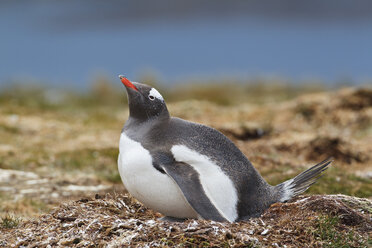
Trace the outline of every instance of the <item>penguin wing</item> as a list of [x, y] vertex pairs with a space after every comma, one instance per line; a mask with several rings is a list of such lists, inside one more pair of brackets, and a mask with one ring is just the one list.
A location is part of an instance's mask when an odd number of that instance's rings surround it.
[[220, 213], [208, 197], [200, 181], [199, 174], [195, 171], [193, 167], [186, 163], [176, 162], [177, 163], [167, 165], [165, 164], [161, 166], [166, 173], [174, 180], [181, 190], [184, 196], [193, 209], [204, 219], [218, 221], [227, 221]]
[[160, 157], [158, 153], [155, 160], [153, 163], [155, 167], [160, 168], [168, 175], [172, 178], [174, 182], [178, 185], [182, 192], [184, 196], [193, 209], [203, 218], [208, 220], [221, 221], [228, 221], [223, 216], [217, 209], [207, 195], [201, 183], [199, 174], [192, 166], [188, 164], [183, 162], [179, 162], [171, 161], [165, 155], [161, 156]]

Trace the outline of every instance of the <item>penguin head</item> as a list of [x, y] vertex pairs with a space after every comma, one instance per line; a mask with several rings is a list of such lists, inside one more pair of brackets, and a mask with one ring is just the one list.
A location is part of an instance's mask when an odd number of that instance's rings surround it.
[[160, 93], [156, 89], [149, 86], [148, 85], [130, 81], [125, 77], [123, 75], [119, 75], [119, 78], [126, 88], [128, 97], [130, 117], [134, 118], [140, 121], [146, 121], [150, 119], [161, 118], [168, 118], [169, 114], [164, 100]]

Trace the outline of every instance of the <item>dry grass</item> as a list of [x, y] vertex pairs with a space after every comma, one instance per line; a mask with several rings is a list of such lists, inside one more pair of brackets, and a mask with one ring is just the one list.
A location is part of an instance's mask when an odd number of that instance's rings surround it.
[[[176, 225], [150, 221], [159, 216], [125, 196], [76, 202], [70, 201], [101, 194], [125, 191], [116, 169], [117, 149], [120, 130], [128, 114], [125, 101], [125, 93], [110, 89], [104, 84], [97, 84], [90, 94], [51, 92], [40, 89], [14, 89], [0, 92], [0, 219], [5, 220], [17, 219], [22, 222], [16, 227], [1, 231], [0, 244], [20, 244], [18, 240], [7, 239], [16, 232], [31, 245], [41, 242], [66, 242], [65, 246], [83, 246], [84, 242], [100, 242], [124, 244], [133, 235], [132, 239], [140, 244], [155, 242], [164, 246], [203, 246], [272, 246], [276, 243], [281, 246], [306, 246], [324, 247], [328, 246], [341, 247], [345, 244], [355, 247], [367, 244], [366, 232], [360, 232], [361, 224], [351, 225], [344, 223], [343, 214], [309, 208], [315, 204], [301, 205], [292, 203], [275, 205], [261, 218], [249, 222], [228, 225], [197, 220], [197, 231], [186, 230], [194, 221]], [[372, 90], [351, 88], [327, 92], [316, 89], [290, 89], [286, 87], [253, 87], [236, 85], [227, 89], [221, 85], [207, 91], [208, 86], [176, 90], [165, 94], [172, 115], [212, 126], [222, 131], [243, 151], [270, 184], [276, 184], [294, 176], [306, 168], [329, 156], [333, 156], [335, 161], [322, 179], [308, 190], [309, 194], [343, 194], [372, 199]], [[72, 236], [60, 237], [51, 230], [49, 239], [29, 240], [26, 236], [26, 229], [43, 224], [47, 228], [54, 228], [55, 232], [66, 232], [71, 229]], [[100, 208], [99, 217], [103, 218], [102, 226], [93, 223], [90, 227], [98, 236], [84, 237], [77, 235], [94, 220], [85, 215], [83, 211], [93, 211], [93, 206]], [[138, 218], [138, 225], [154, 231], [154, 237], [137, 240], [135, 223], [128, 220]], [[61, 221], [54, 215], [59, 212], [78, 215], [89, 219], [81, 224], [70, 221]], [[131, 209], [139, 214], [125, 212], [108, 212], [117, 202], [121, 198]], [[329, 204], [335, 208], [333, 196], [318, 197], [320, 206]], [[215, 235], [212, 226], [227, 231]], [[370, 214], [370, 203], [366, 203], [365, 213]], [[346, 205], [352, 210], [361, 212], [355, 209], [358, 205]], [[47, 213], [63, 203], [52, 215]], [[270, 229], [268, 235], [260, 235], [265, 229]], [[122, 222], [129, 227], [116, 227]], [[234, 100], [227, 101], [231, 96], [234, 91]], [[290, 217], [285, 213], [293, 210]], [[275, 220], [281, 226], [274, 226]]]
[[0, 236], [0, 246], [6, 247], [11, 245], [34, 247], [58, 246], [79, 247], [155, 247], [159, 246], [164, 247], [368, 247], [368, 236], [372, 230], [372, 201], [340, 195], [328, 196], [301, 196], [288, 203], [278, 203], [271, 206], [261, 217], [238, 223], [219, 223], [211, 221], [197, 220], [191, 220], [181, 223], [173, 223], [158, 220], [159, 215], [146, 208], [127, 195], [107, 195], [102, 198], [98, 196], [94, 199], [86, 198], [73, 202], [63, 204], [49, 214], [43, 215], [37, 219], [21, 223], [18, 228], [8, 229], [2, 229]]

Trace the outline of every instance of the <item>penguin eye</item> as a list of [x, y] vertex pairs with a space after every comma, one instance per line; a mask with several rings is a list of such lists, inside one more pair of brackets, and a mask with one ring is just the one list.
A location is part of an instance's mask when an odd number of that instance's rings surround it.
[[152, 95], [150, 95], [147, 97], [151, 100], [154, 100], [156, 98]]

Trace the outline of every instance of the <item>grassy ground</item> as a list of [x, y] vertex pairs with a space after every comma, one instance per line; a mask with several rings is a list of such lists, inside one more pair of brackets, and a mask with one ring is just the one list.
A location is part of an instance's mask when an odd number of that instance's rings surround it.
[[[247, 156], [268, 182], [276, 184], [294, 176], [306, 168], [329, 156], [334, 156], [334, 162], [324, 177], [306, 193], [313, 194], [344, 194], [372, 199], [372, 90], [350, 88], [339, 90], [326, 90], [319, 86], [314, 87], [295, 87], [282, 84], [269, 84], [244, 86], [232, 82], [224, 84], [182, 87], [170, 89], [160, 87], [172, 115], [212, 126], [226, 134]], [[98, 193], [126, 192], [119, 178], [116, 163], [120, 130], [128, 115], [125, 90], [113, 88], [104, 82], [98, 82], [89, 93], [64, 92], [44, 89], [19, 87], [10, 89], [3, 89], [0, 94], [0, 210], [3, 226], [11, 227], [31, 217], [50, 212], [52, 208], [63, 202], [84, 197], [91, 197]], [[323, 226], [336, 220], [321, 219], [315, 232], [321, 232]]]
[[128, 195], [106, 195], [105, 197], [85, 198], [79, 200], [62, 204], [50, 213], [28, 222], [21, 222], [14, 217], [7, 217], [3, 219], [0, 237], [0, 247], [8, 247], [12, 245], [19, 247], [45, 247], [49, 245], [53, 247], [331, 247], [336, 248], [359, 247], [368, 247], [372, 244], [368, 233], [372, 230], [371, 214], [372, 202], [364, 199], [340, 195], [315, 195], [310, 197], [300, 196], [288, 203], [275, 203], [260, 217], [237, 223], [220, 223], [202, 220], [190, 220], [178, 223], [173, 223], [156, 220], [161, 216], [143, 206]]

